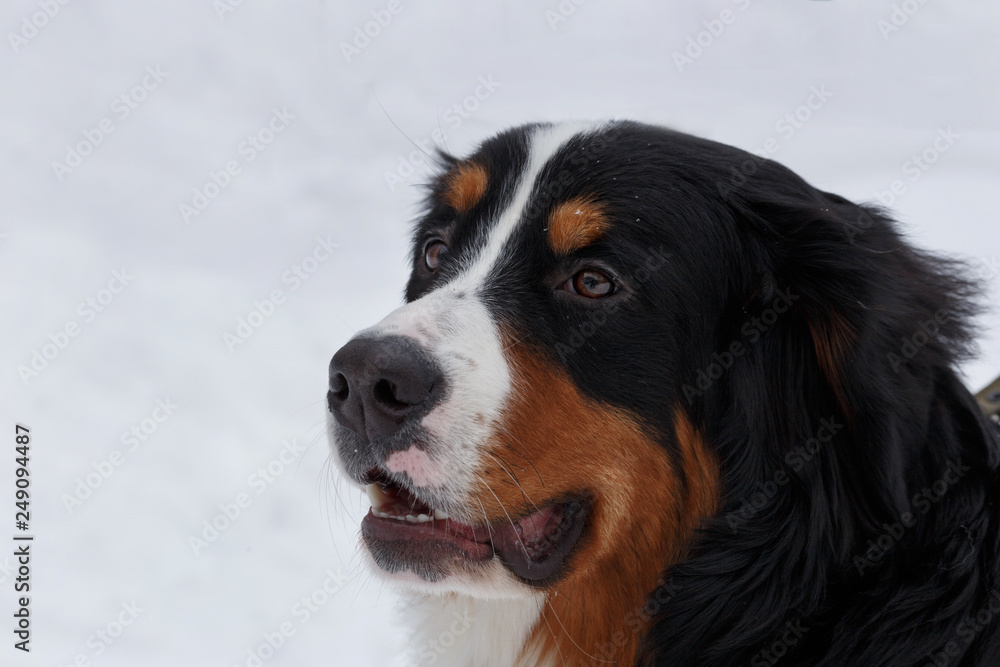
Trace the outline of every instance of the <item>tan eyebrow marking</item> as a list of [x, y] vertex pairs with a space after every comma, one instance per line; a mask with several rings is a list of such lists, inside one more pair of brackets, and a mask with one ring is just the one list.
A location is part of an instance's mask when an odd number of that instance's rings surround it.
[[586, 246], [603, 237], [611, 225], [605, 213], [603, 205], [587, 197], [576, 197], [557, 206], [550, 215], [548, 227], [548, 243], [556, 254], [564, 255]]
[[472, 209], [484, 195], [488, 184], [488, 173], [482, 165], [471, 162], [465, 162], [458, 165], [456, 169], [447, 176], [443, 196], [444, 200], [452, 207], [458, 211], [463, 213]]

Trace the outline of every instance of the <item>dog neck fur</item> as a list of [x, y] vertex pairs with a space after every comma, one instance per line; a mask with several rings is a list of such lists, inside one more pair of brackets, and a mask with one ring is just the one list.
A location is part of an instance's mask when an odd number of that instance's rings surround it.
[[403, 611], [412, 624], [411, 648], [413, 665], [447, 667], [547, 667], [535, 658], [531, 646], [526, 644], [540, 618], [544, 600], [542, 595], [516, 599], [481, 599], [462, 594], [431, 595], [408, 593], [404, 599]]

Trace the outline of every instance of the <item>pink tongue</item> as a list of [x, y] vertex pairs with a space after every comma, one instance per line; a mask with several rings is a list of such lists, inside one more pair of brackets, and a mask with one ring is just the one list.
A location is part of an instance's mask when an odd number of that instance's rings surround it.
[[404, 516], [408, 514], [416, 515], [421, 514], [431, 514], [432, 510], [426, 505], [418, 500], [406, 491], [398, 487], [396, 488], [383, 488], [382, 492], [389, 498], [378, 506], [377, 510], [397, 516]]
[[557, 513], [554, 506], [549, 506], [536, 513], [523, 518], [516, 523], [516, 530], [523, 544], [529, 545], [542, 539], [557, 526], [561, 519], [561, 514]]
[[398, 499], [390, 503], [384, 503], [378, 507], [379, 511], [387, 513], [396, 516], [427, 514], [431, 512], [426, 506], [420, 505], [413, 506], [408, 503], [402, 502]]

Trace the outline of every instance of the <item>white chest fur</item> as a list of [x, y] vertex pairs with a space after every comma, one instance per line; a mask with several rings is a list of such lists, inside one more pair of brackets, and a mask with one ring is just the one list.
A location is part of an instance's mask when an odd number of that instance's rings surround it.
[[540, 596], [516, 599], [479, 599], [459, 594], [441, 596], [433, 595], [411, 594], [404, 598], [403, 613], [412, 630], [409, 646], [412, 663], [421, 667], [516, 667], [539, 665], [532, 656], [524, 656], [522, 662], [517, 662], [535, 625], [539, 622], [544, 598]]

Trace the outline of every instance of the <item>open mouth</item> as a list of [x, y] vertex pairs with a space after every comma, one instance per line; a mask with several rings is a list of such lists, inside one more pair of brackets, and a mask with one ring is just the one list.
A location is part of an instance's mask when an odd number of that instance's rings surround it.
[[555, 575], [579, 539], [586, 521], [588, 505], [581, 497], [546, 504], [530, 513], [475, 525], [458, 522], [440, 510], [432, 508], [407, 489], [393, 482], [380, 472], [372, 469], [367, 476], [370, 481], [366, 488], [373, 507], [362, 523], [362, 535], [382, 568], [392, 571], [409, 569], [419, 574], [441, 571], [442, 561], [456, 558], [468, 562], [484, 562], [496, 556], [518, 577], [535, 583]]

